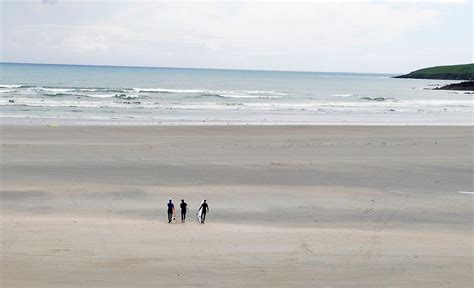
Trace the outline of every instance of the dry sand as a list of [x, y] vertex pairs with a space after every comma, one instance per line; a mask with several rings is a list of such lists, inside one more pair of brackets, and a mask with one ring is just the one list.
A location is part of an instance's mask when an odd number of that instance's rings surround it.
[[[51, 127], [17, 125], [1, 127], [1, 274], [0, 287], [299, 287], [473, 287], [473, 195], [458, 192], [473, 191], [472, 172], [472, 127], [342, 127], [317, 126], [295, 127]], [[186, 224], [167, 224], [165, 207], [168, 197], [185, 198], [191, 209]], [[195, 210], [205, 195], [211, 209], [205, 225], [196, 224], [194, 217]]]

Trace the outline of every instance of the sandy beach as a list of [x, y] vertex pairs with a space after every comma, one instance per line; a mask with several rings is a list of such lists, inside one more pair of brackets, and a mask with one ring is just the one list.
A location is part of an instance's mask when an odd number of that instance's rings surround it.
[[[473, 127], [268, 126], [148, 127], [3, 125], [0, 130], [1, 148], [1, 208], [0, 287], [355, 287], [473, 287], [473, 195], [459, 192], [474, 192], [472, 179]], [[167, 224], [166, 203], [170, 196], [176, 201], [183, 197], [191, 208], [187, 223]], [[197, 224], [194, 215], [203, 196], [208, 200], [210, 211], [205, 225]]]

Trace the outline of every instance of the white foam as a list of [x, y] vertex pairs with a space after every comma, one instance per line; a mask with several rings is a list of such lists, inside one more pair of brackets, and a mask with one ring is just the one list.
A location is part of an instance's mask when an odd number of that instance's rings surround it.
[[241, 92], [248, 94], [262, 94], [266, 95], [270, 94], [271, 95], [286, 96], [289, 94], [285, 93], [272, 91], [260, 90], [241, 90]]
[[[166, 99], [159, 102], [150, 98], [140, 101], [127, 101], [139, 97], [139, 95], [126, 95], [122, 96], [115, 94], [96, 94], [92, 95], [77, 95], [99, 99], [87, 101], [86, 98], [75, 99], [61, 98], [45, 98], [14, 97], [15, 102], [11, 102], [6, 98], [0, 99], [0, 106], [62, 107], [110, 108], [141, 108], [145, 109], [180, 110], [225, 111], [260, 112], [287, 112], [292, 114], [311, 113], [328, 113], [335, 112], [366, 113], [370, 114], [379, 113], [411, 113], [424, 114], [432, 112], [445, 113], [444, 106], [434, 107], [421, 109], [417, 106], [403, 104], [400, 102], [392, 103], [389, 105], [377, 102], [326, 102], [322, 101], [306, 102], [283, 102], [267, 101], [263, 100], [254, 102], [236, 101], [231, 103], [219, 101], [176, 101], [170, 102]], [[463, 106], [449, 107], [449, 112], [471, 112], [472, 108]], [[231, 95], [231, 98], [237, 98], [241, 97], [248, 98], [253, 96], [245, 95]], [[257, 96], [260, 98], [265, 96]]]
[[85, 96], [93, 98], [112, 98], [118, 95], [116, 94], [86, 94], [88, 95], [83, 95]]
[[104, 90], [108, 90], [106, 89], [87, 88], [76, 88], [73, 90], [83, 92], [94, 92]]
[[285, 96], [289, 94], [278, 92], [273, 91], [257, 90], [212, 90], [196, 88], [197, 89], [183, 89], [161, 88], [133, 88], [133, 91], [141, 93], [147, 93], [145, 92], [156, 93], [164, 93], [187, 94], [206, 94], [204, 96], [218, 96], [230, 98], [265, 98], [263, 97], [269, 98], [272, 96]]
[[17, 88], [21, 87], [21, 85], [9, 84], [0, 84], [0, 88]]
[[458, 193], [465, 194], [469, 194], [474, 195], [474, 192], [462, 191], [458, 191]]
[[284, 97], [282, 96], [261, 95], [257, 95], [239, 94], [214, 94], [217, 96], [225, 98], [230, 98], [255, 99], [261, 98], [266, 99], [264, 98], [272, 99], [276, 99]]
[[470, 100], [414, 100], [400, 101], [400, 103], [408, 104], [409, 105], [430, 106], [459, 106], [474, 107], [474, 101]]
[[37, 89], [48, 92], [61, 93], [70, 92], [74, 91], [74, 89], [64, 88], [49, 88], [37, 87]]
[[134, 88], [132, 89], [136, 92], [146, 92], [165, 93], [184, 93], [182, 94], [191, 93], [206, 93], [206, 90], [198, 89], [178, 89], [160, 88]]
[[335, 97], [352, 97], [355, 95], [353, 94], [335, 94], [331, 96]]

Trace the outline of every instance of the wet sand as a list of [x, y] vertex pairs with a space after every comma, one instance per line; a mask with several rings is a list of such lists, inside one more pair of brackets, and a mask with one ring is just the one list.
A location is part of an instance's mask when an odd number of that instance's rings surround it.
[[[362, 127], [352, 126], [180, 127], [42, 126], [2, 125], [1, 130], [1, 246], [0, 287], [7, 287], [295, 287], [473, 287], [473, 195], [457, 193], [472, 190], [473, 127]], [[165, 207], [169, 196], [176, 200], [184, 198], [191, 208], [187, 223], [167, 224]], [[208, 199], [210, 211], [205, 225], [197, 224], [194, 215], [203, 196]]]

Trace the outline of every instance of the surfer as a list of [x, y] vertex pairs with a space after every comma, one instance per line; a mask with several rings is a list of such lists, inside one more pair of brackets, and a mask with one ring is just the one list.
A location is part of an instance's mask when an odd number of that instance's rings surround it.
[[168, 223], [171, 223], [173, 215], [174, 205], [172, 202], [172, 200], [170, 199], [167, 205], [168, 209], [167, 208], [168, 218]]
[[181, 220], [183, 224], [185, 221], [187, 209], [187, 203], [184, 202], [184, 199], [181, 199], [180, 207], [181, 209]]
[[201, 223], [204, 223], [207, 211], [208, 213], [209, 211], [209, 209], [208, 204], [207, 204], [205, 199], [204, 198], [203, 202], [200, 207], [199, 210], [202, 210], [201, 215]]

